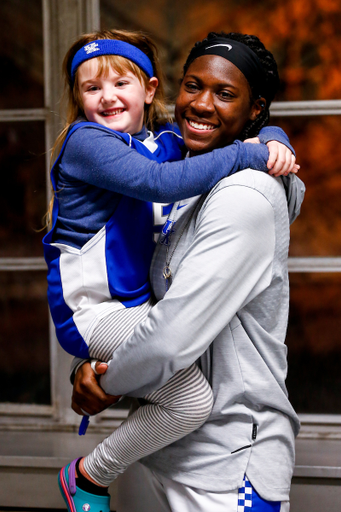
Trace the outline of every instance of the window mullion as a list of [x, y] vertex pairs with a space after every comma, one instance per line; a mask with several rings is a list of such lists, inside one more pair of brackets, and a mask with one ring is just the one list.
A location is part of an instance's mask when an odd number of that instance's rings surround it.
[[273, 102], [270, 108], [271, 117], [305, 116], [311, 116], [334, 115], [341, 115], [341, 100], [317, 100], [315, 101], [303, 101]]
[[341, 272], [341, 257], [290, 257], [288, 264], [289, 272]]
[[[42, 0], [43, 10], [44, 52], [45, 108], [46, 115], [45, 119], [47, 195], [48, 204], [51, 196], [49, 180], [50, 152], [56, 138], [64, 123], [65, 114], [60, 105], [63, 88], [61, 76], [62, 61], [67, 50], [81, 33], [88, 32], [99, 28], [99, 0], [78, 0], [74, 3], [67, 0]], [[62, 424], [74, 424], [80, 420], [70, 408], [71, 388], [68, 376], [71, 356], [65, 353], [58, 343], [55, 334], [54, 327], [50, 319], [50, 353], [51, 375], [51, 395], [55, 419]], [[30, 261], [25, 262], [16, 262], [20, 265], [29, 265]], [[32, 264], [43, 265], [43, 262], [32, 261]]]

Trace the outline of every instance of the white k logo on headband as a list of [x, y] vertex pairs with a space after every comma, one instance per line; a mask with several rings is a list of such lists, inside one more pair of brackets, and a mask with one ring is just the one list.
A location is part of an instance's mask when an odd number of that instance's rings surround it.
[[229, 52], [231, 49], [232, 51], [232, 45], [228, 44], [216, 44], [205, 48], [205, 50], [209, 49], [210, 48], [221, 46], [227, 47]]
[[91, 43], [85, 46], [84, 45], [84, 49], [88, 55], [96, 51], [99, 51], [98, 43], [94, 42], [95, 43]]

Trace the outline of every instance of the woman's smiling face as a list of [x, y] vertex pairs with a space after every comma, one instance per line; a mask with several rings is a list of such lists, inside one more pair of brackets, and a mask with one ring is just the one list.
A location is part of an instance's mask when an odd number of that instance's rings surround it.
[[190, 65], [182, 81], [179, 94], [176, 102], [175, 115], [186, 146], [189, 150], [191, 155], [203, 153], [228, 145], [238, 138], [248, 121], [255, 119], [260, 112], [261, 108], [258, 101], [252, 102], [250, 87], [244, 75], [236, 66], [224, 58], [216, 55], [199, 56]]

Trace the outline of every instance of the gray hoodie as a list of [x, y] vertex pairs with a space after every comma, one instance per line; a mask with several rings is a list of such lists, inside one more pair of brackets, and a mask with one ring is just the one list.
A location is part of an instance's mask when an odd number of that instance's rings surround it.
[[[147, 320], [136, 328], [133, 336], [116, 350], [107, 373], [101, 380], [102, 387], [109, 393], [142, 396], [162, 386], [176, 371], [197, 361], [213, 389], [214, 404], [211, 416], [201, 428], [142, 461], [146, 465], [169, 478], [200, 489], [219, 492], [235, 489], [240, 486], [245, 473], [259, 494], [266, 500], [281, 501], [288, 499], [294, 462], [294, 438], [299, 429], [299, 420], [288, 399], [285, 383], [287, 364], [285, 339], [287, 324], [289, 297], [287, 262], [289, 242], [289, 224], [298, 214], [304, 194], [304, 184], [295, 176], [282, 180], [254, 170], [247, 169], [219, 182], [206, 197], [196, 197], [175, 204], [169, 218], [170, 236], [161, 236], [151, 268], [151, 281], [157, 299], [162, 299], [152, 310]], [[166, 282], [162, 274], [166, 261], [172, 272], [172, 284], [166, 294]]]

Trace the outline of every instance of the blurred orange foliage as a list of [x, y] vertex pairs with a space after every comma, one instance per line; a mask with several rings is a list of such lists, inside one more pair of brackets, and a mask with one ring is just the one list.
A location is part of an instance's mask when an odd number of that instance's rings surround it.
[[[282, 84], [276, 101], [332, 100], [341, 98], [341, 2], [337, 0], [286, 0], [263, 0], [256, 3], [252, 0], [195, 0], [150, 0], [147, 4], [129, 0], [117, 6], [109, 0], [102, 0], [102, 10], [107, 15], [103, 22], [106, 27], [125, 22], [125, 28], [141, 28], [147, 30], [157, 41], [162, 53], [162, 60], [174, 99], [176, 94], [183, 64], [193, 43], [205, 37], [209, 31], [233, 31], [257, 35], [274, 54], [278, 64]], [[340, 163], [341, 159], [341, 125], [339, 116], [298, 118], [273, 118], [272, 124], [280, 123], [288, 134], [296, 150], [298, 162], [301, 166], [300, 175], [307, 185], [307, 192], [301, 216], [293, 227], [291, 254], [298, 256], [341, 256], [341, 210], [339, 196], [341, 185]]]
[[151, 0], [147, 3], [130, 0], [115, 5], [109, 0], [102, 0], [102, 25], [108, 27], [117, 26], [144, 29], [155, 37], [163, 51], [164, 65], [168, 77], [172, 84], [172, 93], [176, 92], [182, 66], [193, 43], [205, 37], [209, 31], [234, 31], [257, 35], [274, 54], [278, 63], [283, 84], [278, 100], [336, 99], [340, 97], [341, 85], [341, 58], [339, 50], [341, 46], [341, 2], [337, 0], [286, 0], [285, 2], [277, 0], [263, 0], [256, 3], [252, 0], [213, 0], [209, 2], [205, 0], [157, 0]]

